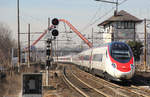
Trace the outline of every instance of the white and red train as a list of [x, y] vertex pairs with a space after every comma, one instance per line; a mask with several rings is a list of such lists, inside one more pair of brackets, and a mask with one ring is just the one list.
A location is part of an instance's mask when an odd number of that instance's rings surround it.
[[104, 77], [111, 80], [116, 80], [118, 81], [127, 80], [131, 79], [134, 75], [135, 71], [134, 58], [131, 50], [129, 46], [126, 44], [122, 42], [112, 42], [110, 43], [109, 43], [99, 47], [89, 49], [82, 52], [76, 55], [68, 56], [66, 56], [58, 57], [58, 61], [61, 62], [70, 62], [75, 64], [86, 71], [90, 72], [90, 73]]

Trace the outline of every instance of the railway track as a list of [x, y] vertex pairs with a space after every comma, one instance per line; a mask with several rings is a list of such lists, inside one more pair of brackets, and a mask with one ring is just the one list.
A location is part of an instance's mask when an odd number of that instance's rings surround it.
[[[105, 93], [104, 92], [99, 90], [92, 86], [86, 83], [79, 78], [76, 78], [78, 77], [74, 75], [71, 70], [67, 69], [64, 69], [64, 78], [69, 85], [70, 85], [83, 96], [86, 97], [112, 97], [109, 93], [109, 95]], [[100, 88], [102, 88], [101, 86]]]
[[[82, 71], [76, 68], [72, 68], [71, 66], [70, 70], [71, 68], [74, 74], [75, 75], [80, 78], [82, 78], [80, 79], [86, 82], [94, 87], [98, 89], [101, 89], [97, 87], [101, 87], [99, 86], [103, 87], [101, 86], [105, 87], [105, 89], [100, 91], [104, 91], [106, 93], [112, 94], [113, 96], [118, 97], [124, 96], [125, 97], [149, 97], [150, 93], [143, 90], [144, 89], [139, 88], [136, 86], [130, 85], [132, 86], [121, 86], [107, 81], [100, 78], [96, 78], [96, 77], [84, 72], [85, 71]], [[107, 91], [104, 90], [106, 89]]]

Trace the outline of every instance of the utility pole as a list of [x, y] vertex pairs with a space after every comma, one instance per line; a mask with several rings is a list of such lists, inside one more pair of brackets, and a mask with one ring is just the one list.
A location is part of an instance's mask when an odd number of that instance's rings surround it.
[[28, 68], [30, 68], [30, 24], [28, 24]]
[[147, 54], [147, 45], [146, 47], [147, 41], [147, 31], [146, 27], [147, 23], [146, 25], [146, 19], [144, 19], [144, 69], [146, 72], [146, 66]]
[[21, 49], [20, 44], [20, 21], [19, 8], [19, 0], [17, 0], [17, 15], [18, 29], [18, 72], [20, 72], [20, 63], [21, 61], [20, 52], [21, 54], [20, 47]]

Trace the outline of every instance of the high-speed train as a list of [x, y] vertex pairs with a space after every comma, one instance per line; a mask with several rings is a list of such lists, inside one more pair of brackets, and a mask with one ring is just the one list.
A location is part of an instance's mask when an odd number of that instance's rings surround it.
[[75, 64], [79, 67], [86, 71], [91, 73], [95, 75], [98, 75], [102, 77], [106, 78], [110, 80], [114, 80], [119, 81], [127, 80], [131, 79], [134, 75], [135, 71], [134, 58], [132, 52], [132, 51], [129, 46], [125, 43], [121, 42], [113, 42], [106, 44], [102, 46], [97, 47], [86, 50], [76, 55], [70, 56], [59, 57], [58, 61], [64, 62], [63, 61], [67, 62], [71, 62]]

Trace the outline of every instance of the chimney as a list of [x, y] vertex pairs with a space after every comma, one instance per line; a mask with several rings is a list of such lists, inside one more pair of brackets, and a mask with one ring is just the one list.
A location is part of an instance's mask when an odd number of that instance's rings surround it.
[[114, 11], [114, 16], [117, 16], [117, 10]]

